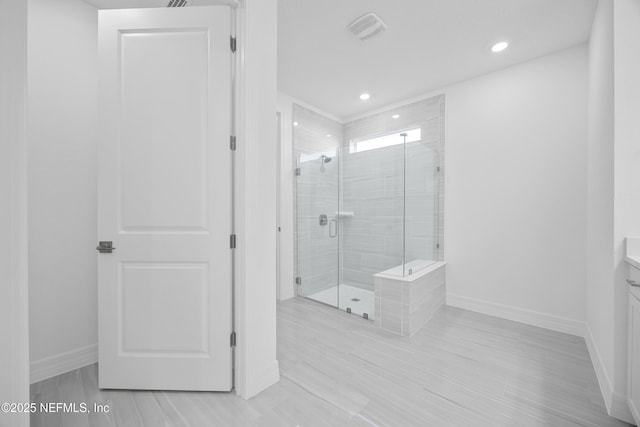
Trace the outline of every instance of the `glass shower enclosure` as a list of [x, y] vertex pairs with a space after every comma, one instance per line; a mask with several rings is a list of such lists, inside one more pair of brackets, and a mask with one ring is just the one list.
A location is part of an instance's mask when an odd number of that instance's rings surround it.
[[296, 231], [295, 239], [297, 295], [311, 299], [369, 319], [375, 319], [375, 302], [374, 275], [380, 273], [397, 276], [408, 276], [441, 259], [440, 231], [440, 154], [443, 122], [439, 102], [429, 102], [414, 111], [415, 118], [408, 114], [405, 120], [390, 122], [383, 117], [342, 124], [295, 104], [293, 118], [294, 153], [296, 173], [295, 185]]

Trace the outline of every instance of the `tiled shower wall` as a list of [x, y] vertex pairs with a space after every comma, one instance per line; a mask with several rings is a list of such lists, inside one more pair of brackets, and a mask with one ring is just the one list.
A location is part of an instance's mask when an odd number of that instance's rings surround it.
[[[297, 125], [293, 127], [294, 143], [294, 158], [301, 173], [296, 178], [296, 185], [294, 189], [297, 225], [294, 237], [297, 269], [295, 274], [302, 278], [302, 285], [298, 287], [298, 295], [307, 296], [337, 285], [339, 280], [339, 256], [338, 237], [329, 237], [331, 220], [336, 218], [339, 205], [339, 175], [340, 159], [338, 153], [343, 137], [341, 124], [305, 108], [294, 104], [293, 117]], [[319, 218], [321, 214], [327, 215], [327, 225], [320, 225]], [[330, 162], [326, 163], [319, 159], [323, 154], [331, 158]]]
[[[401, 265], [404, 245], [405, 261], [422, 260], [442, 260], [443, 200], [444, 189], [443, 184], [444, 120], [444, 95], [439, 96], [350, 122], [344, 125], [342, 211], [353, 211], [353, 217], [344, 217], [340, 223], [343, 240], [342, 255], [342, 282], [372, 290], [374, 286], [373, 274]], [[402, 131], [420, 127], [422, 134], [421, 141], [356, 153], [349, 153], [350, 142]], [[392, 119], [393, 114], [398, 114], [400, 118]]]

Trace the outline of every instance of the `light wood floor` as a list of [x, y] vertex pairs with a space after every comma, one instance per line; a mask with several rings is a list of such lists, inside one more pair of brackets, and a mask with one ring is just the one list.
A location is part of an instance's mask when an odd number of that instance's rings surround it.
[[97, 387], [97, 366], [93, 365], [32, 385], [33, 402], [84, 402], [91, 407], [94, 402], [109, 404], [110, 414], [32, 414], [33, 427], [82, 426], [378, 426], [523, 426], [628, 426], [607, 416], [594, 371], [583, 339], [450, 307], [445, 308], [421, 331], [410, 339], [381, 331], [371, 322], [304, 299], [294, 299], [278, 304], [278, 358], [281, 370], [281, 381], [248, 402], [226, 393], [100, 391]]

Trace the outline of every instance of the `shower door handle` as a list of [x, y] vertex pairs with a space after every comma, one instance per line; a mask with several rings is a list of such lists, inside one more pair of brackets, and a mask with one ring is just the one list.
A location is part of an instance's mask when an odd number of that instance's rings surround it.
[[337, 235], [337, 219], [332, 219], [330, 223], [329, 233], [329, 237], [331, 238], [335, 238]]

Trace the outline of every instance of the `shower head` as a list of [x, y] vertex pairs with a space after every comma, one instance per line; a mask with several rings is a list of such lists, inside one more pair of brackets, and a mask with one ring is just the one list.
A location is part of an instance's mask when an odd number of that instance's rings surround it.
[[321, 160], [320, 170], [321, 172], [325, 172], [325, 163], [329, 163], [332, 159], [332, 158], [327, 156], [323, 154], [319, 158], [319, 160]]

